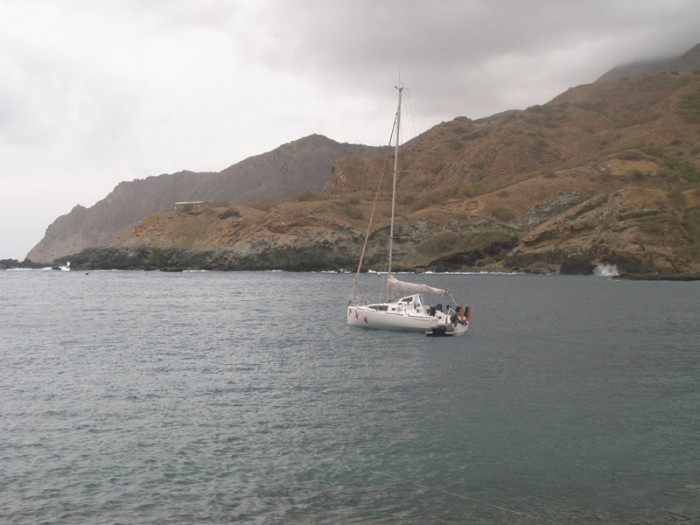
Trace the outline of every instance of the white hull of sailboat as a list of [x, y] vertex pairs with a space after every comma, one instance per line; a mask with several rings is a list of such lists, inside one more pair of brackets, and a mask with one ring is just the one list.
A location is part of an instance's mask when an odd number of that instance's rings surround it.
[[469, 323], [468, 321], [453, 323], [447, 317], [441, 318], [422, 313], [398, 312], [379, 311], [365, 306], [356, 306], [352, 305], [347, 307], [347, 324], [354, 326], [360, 326], [372, 329], [404, 331], [427, 332], [436, 328], [443, 328], [454, 332], [454, 335], [461, 335], [467, 331]]

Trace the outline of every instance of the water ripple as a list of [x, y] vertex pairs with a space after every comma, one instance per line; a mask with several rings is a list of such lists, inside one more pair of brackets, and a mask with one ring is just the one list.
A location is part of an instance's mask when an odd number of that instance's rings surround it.
[[93, 272], [88, 276], [71, 272], [0, 272], [0, 314], [12, 321], [3, 325], [0, 378], [0, 516], [7, 523], [401, 523], [687, 523], [700, 520], [700, 412], [700, 362], [697, 358], [698, 283], [627, 283], [588, 278], [548, 278], [529, 276], [430, 276], [460, 295], [467, 295], [474, 307], [473, 329], [465, 337], [436, 339], [347, 328], [342, 304], [350, 285], [350, 276], [325, 274]]

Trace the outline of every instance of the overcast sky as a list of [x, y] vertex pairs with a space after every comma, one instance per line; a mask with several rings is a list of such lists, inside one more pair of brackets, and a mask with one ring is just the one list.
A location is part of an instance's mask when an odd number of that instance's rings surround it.
[[679, 55], [700, 41], [700, 2], [694, 0], [103, 0], [0, 0], [0, 258], [22, 259], [41, 240], [48, 225], [78, 204], [88, 207], [105, 197], [121, 181], [184, 170], [216, 172], [244, 159], [316, 132], [340, 142], [386, 145], [389, 137], [399, 76], [409, 91], [406, 138], [461, 115], [476, 119], [509, 109], [543, 104], [570, 87], [591, 82], [613, 66], [645, 57]]

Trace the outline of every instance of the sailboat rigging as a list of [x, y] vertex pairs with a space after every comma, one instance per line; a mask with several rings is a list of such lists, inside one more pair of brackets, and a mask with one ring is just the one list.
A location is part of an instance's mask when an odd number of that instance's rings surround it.
[[[386, 297], [383, 302], [368, 303], [357, 298], [357, 285], [361, 274], [377, 198], [375, 200], [352, 289], [352, 293], [347, 309], [347, 321], [349, 325], [375, 329], [424, 332], [428, 335], [461, 335], [467, 331], [470, 321], [470, 307], [458, 306], [448, 291], [423, 284], [400, 281], [392, 274], [394, 229], [396, 205], [396, 193], [399, 153], [402, 97], [404, 86], [398, 86], [398, 106], [394, 124], [394, 154], [390, 227], [388, 243], [387, 270], [383, 276], [386, 287]], [[423, 293], [448, 297], [452, 301], [445, 304], [439, 303], [432, 305], [425, 302]]]

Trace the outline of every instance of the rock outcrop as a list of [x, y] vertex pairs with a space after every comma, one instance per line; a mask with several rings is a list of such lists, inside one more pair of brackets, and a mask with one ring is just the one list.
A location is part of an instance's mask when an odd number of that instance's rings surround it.
[[[400, 156], [394, 265], [396, 269], [435, 270], [511, 269], [536, 272], [590, 273], [596, 265], [614, 264], [625, 275], [700, 276], [700, 74], [693, 71], [672, 71], [575, 87], [544, 104], [475, 121], [462, 117], [438, 125], [402, 146]], [[352, 269], [358, 260], [370, 216], [374, 217], [364, 268], [384, 269], [383, 250], [387, 240], [393, 155], [366, 154], [337, 157], [323, 185], [278, 202], [268, 200], [254, 207], [211, 203], [204, 210], [164, 212], [150, 215], [115, 238], [70, 257], [74, 268], [251, 269], [325, 270]]]
[[319, 135], [312, 135], [281, 146], [270, 152], [248, 158], [217, 173], [196, 173], [186, 171], [120, 183], [107, 197], [89, 208], [77, 205], [71, 212], [56, 219], [48, 228], [44, 237], [26, 256], [33, 261], [47, 263], [89, 247], [102, 246], [111, 242], [149, 214], [171, 209], [174, 203], [180, 201], [207, 201], [217, 203], [250, 204], [267, 199], [283, 199], [303, 192], [320, 190], [332, 175], [332, 164], [339, 158], [351, 155], [373, 155], [383, 149], [360, 145], [341, 144]]
[[[615, 264], [624, 274], [700, 274], [700, 143], [700, 74], [662, 73], [656, 76], [573, 88], [545, 105], [479, 122], [459, 118], [433, 128], [402, 147], [394, 260], [395, 268], [423, 270], [513, 269], [540, 272], [589, 273], [598, 264]], [[380, 190], [365, 266], [383, 270], [382, 252], [388, 233], [390, 175], [393, 159], [380, 157], [347, 157], [337, 160], [323, 192], [309, 192], [298, 197], [260, 207], [211, 208], [195, 213], [171, 212], [151, 215], [104, 250], [94, 250], [72, 257], [74, 264], [96, 267], [251, 269], [351, 269], [357, 261], [377, 186]]]

